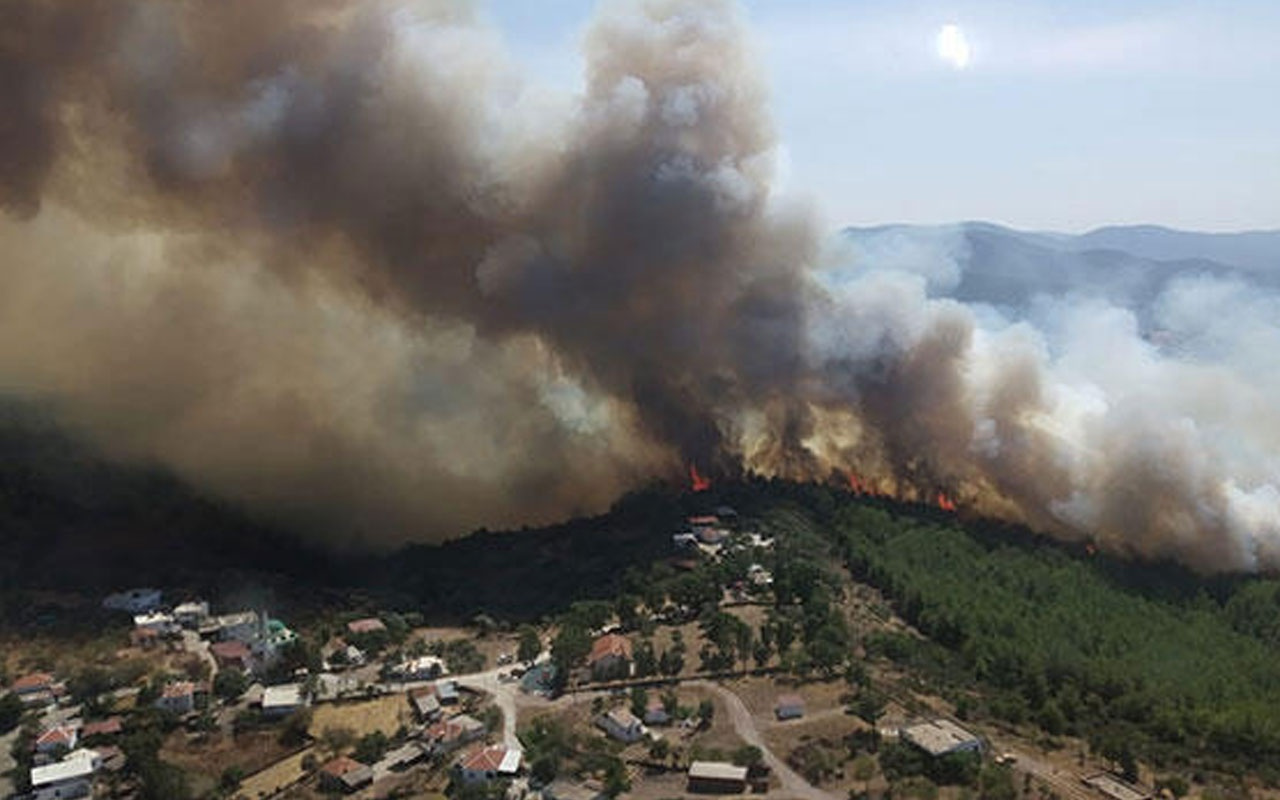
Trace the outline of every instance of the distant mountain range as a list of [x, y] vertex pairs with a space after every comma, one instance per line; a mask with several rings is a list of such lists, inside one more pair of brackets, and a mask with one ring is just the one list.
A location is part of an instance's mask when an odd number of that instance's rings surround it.
[[[888, 267], [920, 272], [930, 279], [930, 292], [966, 301], [1021, 308], [1037, 295], [1079, 294], [1102, 297], [1135, 308], [1144, 308], [1176, 277], [1191, 275], [1237, 278], [1280, 290], [1280, 230], [1233, 233], [1198, 233], [1145, 225], [1100, 228], [1081, 235], [1022, 231], [984, 222], [929, 226], [898, 224], [844, 229], [860, 267]], [[951, 272], [939, 267], [950, 264]]]

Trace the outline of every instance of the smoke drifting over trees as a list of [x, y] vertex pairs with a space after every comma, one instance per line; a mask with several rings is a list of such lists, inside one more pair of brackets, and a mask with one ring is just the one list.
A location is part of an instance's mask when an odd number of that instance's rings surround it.
[[1275, 302], [1230, 280], [1191, 277], [1169, 285], [1151, 311], [1180, 349], [1155, 344], [1135, 312], [1104, 301], [1061, 296], [1015, 312], [948, 300], [935, 289], [948, 255], [921, 250], [937, 272], [866, 250], [832, 251], [805, 210], [786, 205], [771, 192], [775, 145], [766, 95], [735, 9], [726, 2], [659, 0], [605, 5], [584, 36], [585, 93], [568, 101], [523, 83], [498, 42], [463, 3], [222, 2], [162, 4], [106, 0], [72, 4], [11, 1], [0, 8], [0, 241], [5, 292], [0, 297], [0, 390], [48, 403], [58, 416], [120, 457], [159, 460], [189, 479], [258, 510], [300, 521], [341, 542], [380, 544], [457, 535], [476, 525], [520, 525], [600, 508], [626, 488], [696, 466], [714, 477], [750, 470], [803, 479], [856, 473], [862, 483], [909, 499], [948, 495], [977, 510], [1141, 555], [1177, 557], [1205, 569], [1275, 567], [1280, 556], [1280, 416], [1266, 399], [1274, 396]]

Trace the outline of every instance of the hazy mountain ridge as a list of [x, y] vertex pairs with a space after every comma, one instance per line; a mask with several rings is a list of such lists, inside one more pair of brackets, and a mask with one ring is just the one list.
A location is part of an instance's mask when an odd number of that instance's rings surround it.
[[1082, 234], [1024, 231], [984, 222], [966, 222], [947, 225], [893, 224], [843, 229], [858, 264], [875, 263], [880, 255], [895, 259], [894, 267], [913, 270], [912, 256], [903, 254], [918, 248], [920, 264], [940, 258], [953, 259], [959, 278], [953, 285], [931, 281], [931, 293], [969, 302], [1024, 309], [1037, 295], [1075, 294], [1099, 297], [1140, 311], [1148, 307], [1176, 277], [1199, 275], [1253, 282], [1269, 287], [1280, 287], [1280, 230], [1233, 233], [1198, 233], [1148, 225], [1105, 227]]

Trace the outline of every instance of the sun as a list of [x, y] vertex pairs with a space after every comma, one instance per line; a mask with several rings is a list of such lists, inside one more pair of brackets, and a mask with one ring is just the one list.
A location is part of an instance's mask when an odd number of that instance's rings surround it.
[[963, 31], [957, 24], [950, 23], [943, 26], [939, 31], [936, 38], [937, 55], [955, 70], [963, 70], [969, 65], [971, 57], [971, 48]]

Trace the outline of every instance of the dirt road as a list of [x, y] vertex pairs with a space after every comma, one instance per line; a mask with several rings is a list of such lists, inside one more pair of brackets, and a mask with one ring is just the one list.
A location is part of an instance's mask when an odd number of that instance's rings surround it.
[[693, 681], [685, 684], [706, 689], [717, 695], [725, 704], [734, 730], [743, 741], [760, 749], [765, 763], [780, 782], [782, 788], [777, 794], [808, 800], [843, 800], [842, 796], [826, 792], [810, 784], [770, 750], [760, 734], [749, 711], [741, 699], [730, 690], [718, 684], [705, 681]]

